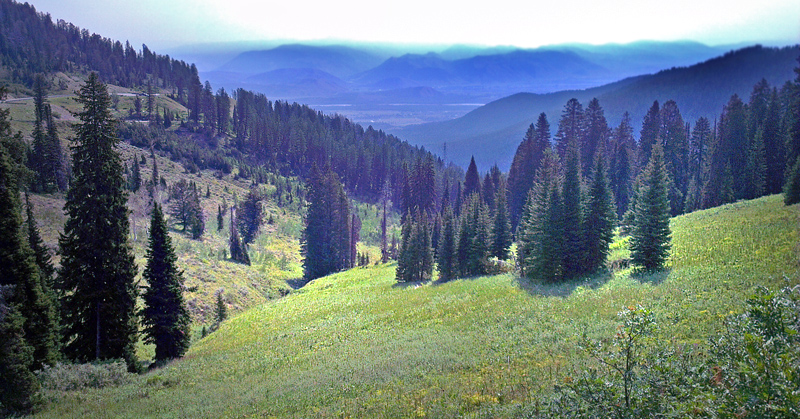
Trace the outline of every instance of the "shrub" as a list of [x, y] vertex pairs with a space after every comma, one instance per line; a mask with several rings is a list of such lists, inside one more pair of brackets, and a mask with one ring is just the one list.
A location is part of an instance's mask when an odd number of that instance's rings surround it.
[[135, 375], [128, 372], [125, 362], [120, 360], [87, 364], [70, 364], [58, 363], [52, 367], [46, 365], [37, 375], [41, 382], [42, 388], [46, 390], [63, 391], [72, 391], [90, 388], [100, 388], [120, 385], [130, 382]]

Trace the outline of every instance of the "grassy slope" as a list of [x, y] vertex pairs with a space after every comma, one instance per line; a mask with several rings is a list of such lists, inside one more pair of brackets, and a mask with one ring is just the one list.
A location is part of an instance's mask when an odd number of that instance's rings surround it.
[[194, 345], [185, 358], [122, 387], [55, 395], [41, 417], [267, 417], [391, 417], [514, 416], [537, 392], [549, 390], [552, 385], [585, 365], [586, 357], [575, 347], [579, 335], [609, 336], [616, 326], [615, 314], [622, 306], [639, 303], [657, 312], [662, 338], [697, 343], [719, 330], [721, 318], [742, 308], [743, 298], [756, 283], [774, 287], [797, 284], [798, 206], [784, 207], [778, 195], [682, 216], [673, 220], [673, 253], [668, 271], [648, 277], [633, 277], [629, 269], [578, 283], [550, 285], [527, 281], [508, 275], [454, 281], [443, 285], [398, 286], [393, 282], [394, 265], [356, 269], [314, 281], [300, 292], [252, 309], [226, 322], [220, 330]]

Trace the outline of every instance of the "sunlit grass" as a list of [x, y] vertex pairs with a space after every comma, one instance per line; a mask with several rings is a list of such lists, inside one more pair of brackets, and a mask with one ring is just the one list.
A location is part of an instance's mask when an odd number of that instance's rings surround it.
[[41, 417], [440, 417], [516, 417], [532, 398], [585, 366], [585, 354], [576, 347], [582, 333], [598, 338], [611, 335], [617, 324], [616, 313], [624, 306], [639, 303], [657, 312], [660, 339], [700, 342], [720, 327], [720, 317], [742, 310], [743, 297], [757, 284], [775, 287], [797, 283], [798, 206], [784, 207], [778, 195], [678, 217], [672, 221], [673, 251], [667, 271], [647, 276], [632, 276], [630, 268], [571, 283], [551, 285], [505, 275], [453, 281], [445, 284], [414, 284], [399, 286], [394, 282], [394, 264], [359, 268], [313, 281], [301, 290], [242, 313], [193, 346], [185, 358], [122, 387], [60, 395], [45, 408]]

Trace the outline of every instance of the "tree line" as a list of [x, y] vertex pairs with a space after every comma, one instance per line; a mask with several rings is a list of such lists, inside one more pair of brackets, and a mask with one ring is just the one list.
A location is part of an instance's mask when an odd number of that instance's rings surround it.
[[[78, 93], [77, 101], [83, 105], [76, 125], [71, 168], [74, 179], [67, 190], [65, 209], [67, 220], [59, 241], [60, 267], [56, 270], [38, 232], [30, 203], [26, 205], [27, 220], [23, 223], [20, 191], [26, 184], [27, 169], [24, 165], [24, 143], [20, 133], [12, 135], [7, 110], [0, 110], [0, 279], [0, 331], [3, 343], [0, 347], [0, 413], [5, 414], [24, 412], [30, 409], [38, 382], [32, 373], [63, 358], [80, 362], [123, 358], [133, 372], [141, 368], [134, 351], [142, 322], [145, 341], [155, 344], [155, 361], [160, 362], [182, 356], [190, 342], [188, 311], [183, 300], [184, 282], [160, 206], [154, 201], [151, 213], [150, 237], [143, 276], [147, 283], [142, 292], [136, 278], [138, 271], [130, 243], [127, 199], [128, 181], [124, 178], [122, 161], [115, 147], [119, 141], [115, 124], [109, 110], [111, 100], [106, 87], [93, 72]], [[140, 294], [145, 304], [141, 309], [136, 306]]]

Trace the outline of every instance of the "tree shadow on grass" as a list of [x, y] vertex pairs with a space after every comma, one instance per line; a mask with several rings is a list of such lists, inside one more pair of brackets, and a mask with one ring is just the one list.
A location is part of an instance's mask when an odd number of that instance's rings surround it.
[[656, 271], [646, 272], [638, 272], [634, 271], [631, 275], [631, 278], [637, 281], [641, 284], [649, 284], [655, 286], [657, 286], [664, 282], [669, 276], [672, 270], [668, 268], [664, 268], [664, 269]]
[[430, 281], [411, 281], [409, 282], [395, 282], [392, 286], [392, 288], [399, 288], [403, 289], [412, 288], [416, 288], [423, 285], [433, 283]]
[[532, 295], [539, 296], [566, 298], [574, 292], [579, 287], [593, 290], [599, 288], [611, 280], [613, 276], [613, 272], [609, 271], [603, 271], [592, 275], [571, 280], [566, 280], [557, 282], [547, 281], [522, 277], [517, 277], [516, 281], [519, 287]]

